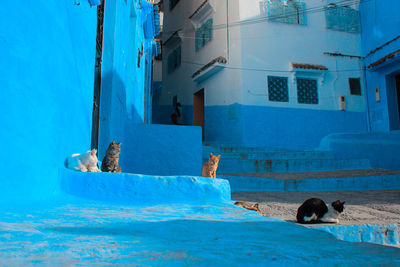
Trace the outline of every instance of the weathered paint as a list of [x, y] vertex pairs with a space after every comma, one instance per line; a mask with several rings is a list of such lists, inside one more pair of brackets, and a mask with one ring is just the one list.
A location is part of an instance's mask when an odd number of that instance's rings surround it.
[[68, 265], [106, 265], [110, 264], [118, 266], [135, 265], [155, 265], [170, 266], [185, 265], [208, 266], [234, 266], [253, 265], [272, 266], [293, 265], [300, 266], [321, 265], [325, 266], [380, 265], [394, 266], [399, 265], [400, 249], [364, 243], [353, 243], [336, 240], [332, 235], [322, 231], [310, 229], [280, 220], [260, 216], [255, 212], [246, 210], [228, 203], [209, 205], [187, 205], [183, 204], [143, 206], [112, 205], [65, 197], [47, 204], [37, 203], [30, 207], [22, 206], [2, 206], [0, 214], [0, 265], [7, 266], [47, 265], [55, 266]]

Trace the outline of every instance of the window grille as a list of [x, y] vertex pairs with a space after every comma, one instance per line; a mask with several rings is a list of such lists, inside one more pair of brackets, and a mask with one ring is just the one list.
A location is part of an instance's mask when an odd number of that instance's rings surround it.
[[282, 102], [288, 102], [288, 78], [284, 77], [268, 76], [268, 97], [269, 101]]
[[350, 92], [351, 95], [361, 95], [361, 89], [360, 78], [349, 78], [349, 82]]
[[311, 104], [318, 104], [318, 98], [317, 81], [314, 79], [297, 78], [297, 89], [298, 103]]
[[306, 25], [306, 18], [305, 14], [306, 10], [305, 7], [305, 3], [297, 2], [290, 0], [285, 1], [277, 0], [273, 0], [271, 1], [267, 1], [261, 2], [261, 13], [267, 15], [269, 21], [279, 22], [284, 23], [293, 24]]
[[354, 9], [347, 7], [340, 7], [332, 4], [325, 7], [326, 28], [332, 30], [343, 31], [351, 33], [360, 33], [361, 31], [360, 16], [358, 11]]
[[170, 73], [174, 71], [176, 69], [181, 65], [181, 47], [180, 45], [172, 51], [168, 57], [168, 72]]
[[212, 18], [203, 23], [201, 27], [196, 30], [195, 35], [195, 51], [197, 51], [201, 48], [205, 46], [206, 44], [212, 40], [213, 34], [213, 20]]

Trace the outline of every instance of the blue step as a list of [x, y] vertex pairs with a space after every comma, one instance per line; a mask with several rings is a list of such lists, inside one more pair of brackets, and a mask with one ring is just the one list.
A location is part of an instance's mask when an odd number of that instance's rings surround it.
[[[274, 152], [243, 152], [221, 153], [221, 160], [228, 159], [256, 159], [260, 160], [277, 159], [332, 159], [334, 154], [330, 151], [283, 151], [285, 152], [279, 151]], [[207, 160], [210, 152], [206, 151], [203, 151], [203, 161]], [[217, 154], [215, 151], [213, 154]]]
[[323, 191], [349, 191], [372, 190], [377, 190], [400, 189], [400, 173], [396, 173], [382, 174], [383, 173], [370, 174], [361, 172], [360, 174], [354, 175], [348, 174], [348, 176], [334, 177], [330, 176], [313, 178], [297, 178], [279, 179], [280, 175], [284, 176], [284, 174], [275, 174], [277, 178], [267, 177], [257, 177], [256, 174], [244, 176], [230, 174], [222, 175], [217, 174], [217, 178], [225, 179], [229, 181], [232, 192], [261, 191], [291, 192], [304, 191], [316, 192]]
[[211, 145], [203, 145], [203, 154], [212, 152], [213, 153], [220, 153], [218, 154], [225, 153], [242, 153], [261, 152], [267, 152], [286, 151], [290, 151], [288, 150], [284, 150], [276, 148], [266, 147], [246, 147], [238, 145], [230, 144], [215, 144]]
[[320, 171], [343, 170], [366, 169], [371, 168], [369, 160], [365, 159], [291, 159], [257, 160], [233, 159], [221, 159], [216, 173], [258, 173], [281, 172], [313, 172]]

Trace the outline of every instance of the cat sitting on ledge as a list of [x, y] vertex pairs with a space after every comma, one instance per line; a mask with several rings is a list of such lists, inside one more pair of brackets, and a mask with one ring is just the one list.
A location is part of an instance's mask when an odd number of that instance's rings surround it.
[[70, 169], [85, 172], [102, 172], [98, 169], [97, 165], [98, 161], [96, 154], [98, 150], [94, 149], [90, 150], [82, 154], [74, 154], [66, 159], [66, 167]]
[[204, 163], [202, 167], [201, 174], [201, 176], [205, 177], [209, 177], [216, 178], [216, 171], [218, 166], [219, 160], [221, 155], [217, 156], [214, 156], [211, 152], [209, 158], [208, 162]]
[[297, 222], [302, 224], [323, 223], [339, 223], [339, 216], [343, 213], [344, 209], [344, 202], [340, 202], [340, 200], [335, 201], [330, 204], [332, 205], [328, 207], [323, 200], [316, 198], [310, 198], [303, 203], [298, 209], [297, 214]]
[[118, 165], [120, 150], [121, 152], [121, 143], [117, 143], [114, 141], [112, 141], [109, 146], [106, 152], [106, 154], [102, 162], [101, 169], [104, 172], [108, 172], [121, 173], [121, 168], [119, 164]]

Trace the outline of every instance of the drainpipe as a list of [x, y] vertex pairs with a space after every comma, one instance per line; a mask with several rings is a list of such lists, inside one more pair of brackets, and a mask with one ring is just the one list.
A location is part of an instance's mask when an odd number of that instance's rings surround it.
[[371, 128], [370, 113], [370, 108], [369, 104], [368, 91], [366, 75], [366, 68], [364, 62], [361, 65], [361, 60], [360, 58], [359, 65], [360, 69], [361, 69], [363, 81], [364, 87], [365, 88], [364, 91], [366, 103], [366, 107], [367, 123], [367, 131], [370, 132], [371, 132]]

